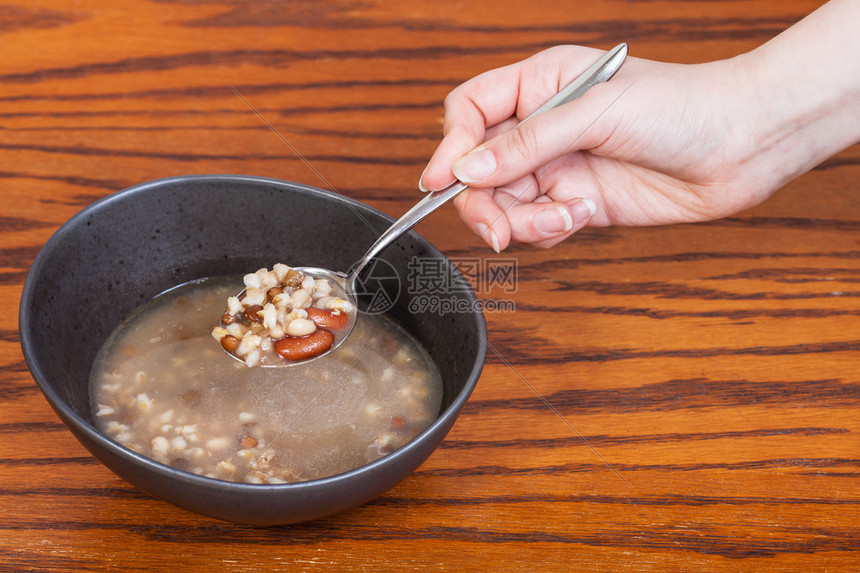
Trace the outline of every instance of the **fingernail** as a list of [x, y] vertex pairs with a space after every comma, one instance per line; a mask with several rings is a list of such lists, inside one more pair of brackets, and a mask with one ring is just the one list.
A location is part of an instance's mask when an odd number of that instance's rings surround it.
[[497, 254], [500, 253], [500, 248], [497, 236], [487, 225], [482, 223], [478, 223], [475, 228], [478, 235], [486, 241], [489, 239], [488, 243], [491, 247]]
[[429, 191], [424, 185], [423, 182], [423, 178], [425, 175], [429, 166], [424, 169], [419, 179], [418, 186], [419, 190], [425, 193]]
[[584, 225], [596, 212], [596, 205], [594, 201], [588, 198], [580, 198], [568, 204], [577, 225]]
[[484, 179], [490, 176], [496, 170], [497, 164], [494, 156], [491, 150], [487, 149], [474, 151], [460, 158], [453, 163], [452, 170], [455, 176], [463, 183], [473, 183]]
[[542, 233], [547, 234], [557, 234], [569, 232], [573, 227], [573, 219], [568, 209], [565, 206], [558, 205], [543, 210], [536, 214], [534, 220], [535, 227]]

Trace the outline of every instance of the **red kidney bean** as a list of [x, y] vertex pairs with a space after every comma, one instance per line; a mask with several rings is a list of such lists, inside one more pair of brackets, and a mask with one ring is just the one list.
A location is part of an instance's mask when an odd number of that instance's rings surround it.
[[303, 360], [317, 356], [329, 350], [333, 344], [334, 338], [333, 334], [327, 330], [318, 328], [314, 333], [300, 337], [293, 337], [287, 336], [274, 342], [274, 350], [282, 357], [288, 360], [294, 361]]
[[334, 330], [338, 330], [347, 326], [349, 318], [347, 314], [339, 310], [330, 310], [313, 307], [306, 308], [307, 314], [307, 318], [312, 321], [320, 328]]

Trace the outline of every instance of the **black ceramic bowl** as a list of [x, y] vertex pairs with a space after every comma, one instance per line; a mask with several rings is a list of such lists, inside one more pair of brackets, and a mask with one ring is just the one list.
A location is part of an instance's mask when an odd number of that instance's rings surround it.
[[360, 203], [318, 189], [282, 181], [246, 176], [213, 175], [179, 177], [141, 184], [102, 199], [77, 214], [52, 236], [36, 258], [24, 286], [19, 318], [21, 344], [28, 366], [46, 399], [75, 436], [95, 457], [124, 479], [152, 495], [198, 513], [225, 520], [253, 524], [286, 524], [310, 520], [342, 511], [372, 499], [410, 474], [430, 455], [448, 432], [477, 382], [485, 357], [486, 326], [473, 292], [459, 288], [444, 296], [457, 298], [456, 312], [414, 312], [406, 279], [414, 256], [438, 258], [455, 276], [459, 276], [450, 261], [418, 234], [408, 233], [381, 255], [396, 270], [401, 286], [386, 294], [394, 303], [387, 313], [418, 339], [438, 366], [444, 382], [443, 407], [434, 423], [412, 441], [387, 456], [352, 471], [319, 480], [284, 485], [257, 485], [225, 482], [188, 473], [155, 462], [116, 443], [95, 428], [89, 398], [88, 378], [96, 353], [114, 328], [137, 307], [171, 287], [202, 277], [241, 274], [282, 261], [297, 265], [313, 265], [345, 271], [392, 221], [391, 217]]

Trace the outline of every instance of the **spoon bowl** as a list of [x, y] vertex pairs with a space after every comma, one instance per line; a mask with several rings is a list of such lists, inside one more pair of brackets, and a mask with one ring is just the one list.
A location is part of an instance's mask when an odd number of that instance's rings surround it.
[[[354, 311], [342, 313], [346, 316], [347, 323], [343, 326], [339, 325], [335, 328], [326, 327], [330, 333], [323, 333], [332, 340], [330, 346], [325, 350], [307, 358], [279, 359], [275, 354], [261, 360], [246, 363], [255, 367], [270, 368], [290, 367], [305, 364], [329, 354], [334, 351], [342, 344], [355, 328], [358, 312], [358, 303], [355, 293], [354, 283], [348, 282], [348, 277], [342, 273], [319, 267], [302, 266], [290, 268], [306, 277], [310, 277], [316, 280], [324, 280], [331, 286], [331, 296], [345, 300], [353, 307]], [[219, 326], [222, 332], [228, 330], [231, 323], [235, 322], [228, 309], [222, 316]], [[222, 341], [222, 349], [232, 358], [239, 362], [246, 364], [245, 357], [231, 351]], [[235, 295], [240, 301], [244, 298], [248, 290], [247, 288]], [[320, 309], [317, 316], [328, 311]], [[307, 308], [308, 313], [313, 309]], [[234, 344], [238, 343], [234, 337]], [[319, 329], [324, 326], [318, 325]]]

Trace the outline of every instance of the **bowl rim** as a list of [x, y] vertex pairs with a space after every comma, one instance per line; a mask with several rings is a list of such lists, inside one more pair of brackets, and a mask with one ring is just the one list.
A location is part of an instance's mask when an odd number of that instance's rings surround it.
[[[325, 199], [347, 203], [353, 209], [368, 210], [391, 224], [395, 219], [374, 207], [332, 191], [296, 182], [261, 176], [232, 174], [197, 174], [166, 177], [135, 184], [100, 198], [81, 209], [60, 226], [41, 247], [25, 279], [20, 300], [18, 321], [19, 339], [25, 361], [33, 378], [50, 405], [65, 423], [114, 454], [124, 458], [131, 458], [163, 476], [189, 483], [221, 489], [225, 487], [257, 492], [270, 491], [285, 492], [311, 489], [349, 480], [354, 475], [372, 471], [381, 466], [390, 464], [407, 455], [410, 450], [421, 447], [421, 442], [438, 431], [439, 426], [450, 425], [471, 395], [478, 381], [485, 362], [488, 347], [486, 319], [481, 309], [475, 306], [476, 333], [482, 342], [462, 389], [432, 423], [414, 438], [396, 450], [374, 461], [345, 472], [312, 480], [280, 484], [255, 484], [222, 480], [184, 471], [159, 462], [126, 447], [111, 439], [75, 412], [47, 381], [47, 376], [35, 359], [34, 333], [28, 319], [30, 305], [34, 297], [34, 280], [43, 270], [54, 246], [82, 220], [108, 205], [149, 189], [188, 182], [203, 183], [207, 181], [231, 182], [270, 185], [294, 192], [322, 195]], [[431, 254], [447, 260], [446, 256], [433, 244], [414, 230], [409, 230], [427, 246]], [[469, 287], [468, 295], [477, 300], [476, 293]], [[453, 272], [460, 273], [454, 265]]]

